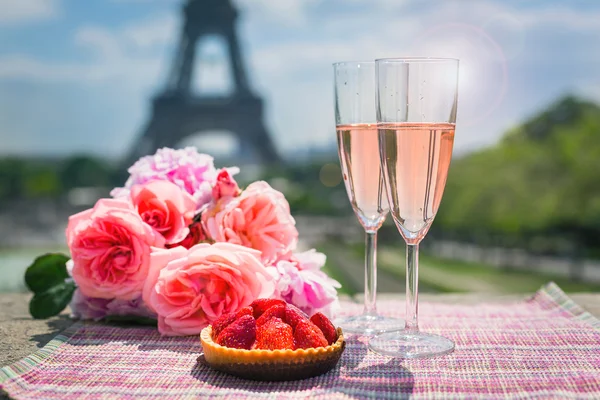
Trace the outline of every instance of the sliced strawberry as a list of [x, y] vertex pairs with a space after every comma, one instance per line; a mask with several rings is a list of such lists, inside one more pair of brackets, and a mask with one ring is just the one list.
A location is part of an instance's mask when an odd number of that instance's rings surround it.
[[309, 319], [307, 314], [306, 314], [298, 308], [291, 304], [287, 304], [285, 312], [285, 316], [284, 321], [290, 325], [294, 330], [299, 321], [304, 320], [308, 321]]
[[256, 348], [259, 349], [271, 350], [282, 349], [295, 349], [293, 330], [290, 326], [277, 317], [273, 317], [266, 321], [264, 324], [257, 327], [256, 342]]
[[274, 305], [266, 310], [256, 321], [257, 327], [262, 325], [272, 318], [276, 317], [282, 320], [285, 318], [285, 313], [286, 307], [281, 305]]
[[245, 315], [253, 315], [253, 310], [251, 306], [248, 306], [241, 308], [237, 313], [235, 317], [237, 319], [238, 319]]
[[337, 334], [336, 330], [334, 326], [331, 322], [325, 315], [320, 312], [315, 313], [309, 320], [318, 327], [323, 333], [325, 338], [326, 338], [329, 345], [333, 344], [337, 339]]
[[256, 321], [251, 315], [245, 315], [235, 321], [221, 331], [217, 338], [217, 343], [223, 346], [231, 348], [250, 349], [254, 343], [256, 338]]
[[216, 339], [221, 332], [234, 321], [236, 320], [236, 313], [229, 313], [221, 315], [217, 320], [212, 323], [212, 333], [213, 339]]
[[327, 340], [320, 329], [316, 325], [311, 322], [307, 320], [300, 320], [297, 325], [294, 332], [294, 336], [296, 348], [302, 348], [306, 349], [309, 348], [326, 347], [328, 344]]
[[281, 305], [285, 306], [287, 304], [283, 300], [262, 298], [256, 300], [250, 304], [254, 311], [254, 317], [259, 318], [266, 310], [275, 305]]

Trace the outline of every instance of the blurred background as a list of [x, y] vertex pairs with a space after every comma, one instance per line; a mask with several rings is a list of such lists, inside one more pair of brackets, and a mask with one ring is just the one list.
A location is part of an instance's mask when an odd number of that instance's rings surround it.
[[[241, 183], [263, 178], [286, 194], [298, 223], [303, 247], [315, 247], [328, 255], [328, 272], [342, 283], [347, 294], [363, 291], [363, 236], [342, 184], [335, 140], [331, 62], [410, 55], [447, 56], [461, 59], [458, 120], [454, 154], [444, 200], [432, 229], [422, 245], [420, 280], [423, 292], [531, 292], [552, 279], [567, 291], [597, 291], [600, 285], [600, 2], [544, 0], [230, 0], [0, 0], [0, 291], [24, 291], [23, 272], [36, 255], [49, 251], [66, 251], [64, 232], [68, 215], [88, 207], [125, 181], [123, 172], [135, 157], [164, 145], [174, 147], [192, 145], [215, 156], [216, 166], [239, 165]], [[379, 291], [398, 292], [404, 291], [404, 243], [390, 220], [380, 230]]]

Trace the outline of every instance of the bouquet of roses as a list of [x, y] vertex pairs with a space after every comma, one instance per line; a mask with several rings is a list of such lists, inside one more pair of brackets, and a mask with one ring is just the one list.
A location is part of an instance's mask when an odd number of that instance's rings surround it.
[[336, 288], [341, 286], [321, 270], [325, 262], [325, 255], [314, 251], [295, 253], [299, 234], [284, 195], [261, 180], [241, 190], [233, 177], [240, 170], [234, 167], [215, 170], [212, 157], [190, 147], [180, 150], [161, 148], [152, 156], [143, 157], [128, 170], [130, 176], [124, 187], [111, 191], [112, 198], [100, 199], [93, 208], [71, 216], [65, 233], [71, 257], [60, 254], [47, 254], [36, 259], [26, 272], [26, 284], [34, 293], [29, 310], [35, 318], [46, 318], [59, 313], [69, 304], [74, 318], [98, 320], [122, 319], [143, 321], [158, 320], [158, 330], [165, 335], [195, 335], [223, 314], [237, 311], [259, 297], [277, 297], [295, 305], [310, 315], [319, 311], [331, 317], [338, 305]]

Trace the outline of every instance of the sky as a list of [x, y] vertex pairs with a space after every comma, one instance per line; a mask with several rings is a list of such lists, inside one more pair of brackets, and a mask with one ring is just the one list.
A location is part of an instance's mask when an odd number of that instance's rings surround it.
[[[408, 56], [454, 57], [461, 60], [455, 152], [463, 153], [495, 144], [504, 132], [568, 93], [600, 102], [600, 1], [563, 0], [232, 0], [241, 13], [236, 27], [242, 44], [242, 53], [253, 91], [265, 100], [265, 121], [278, 149], [288, 156], [312, 148], [332, 147], [335, 142], [331, 64], [336, 61]], [[181, 0], [0, 0], [0, 155], [62, 156], [85, 152], [115, 159], [122, 157], [133, 144], [150, 116], [150, 99], [164, 88], [179, 34]], [[198, 45], [204, 73], [193, 84], [200, 94], [229, 89], [223, 44], [213, 37]], [[199, 134], [180, 144], [198, 144], [219, 153], [237, 146], [233, 137], [215, 131], [207, 137]]]

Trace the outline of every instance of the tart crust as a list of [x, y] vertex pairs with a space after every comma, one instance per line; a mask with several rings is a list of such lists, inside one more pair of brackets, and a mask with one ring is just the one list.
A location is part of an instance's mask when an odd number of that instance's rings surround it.
[[251, 350], [230, 348], [222, 346], [212, 340], [212, 327], [208, 326], [202, 330], [200, 337], [203, 349], [203, 356], [200, 360], [214, 369], [247, 379], [275, 381], [303, 379], [325, 373], [334, 367], [339, 360], [345, 347], [345, 341], [341, 328], [337, 328], [338, 338], [336, 342], [326, 347], [291, 350], [267, 350], [257, 349]]

